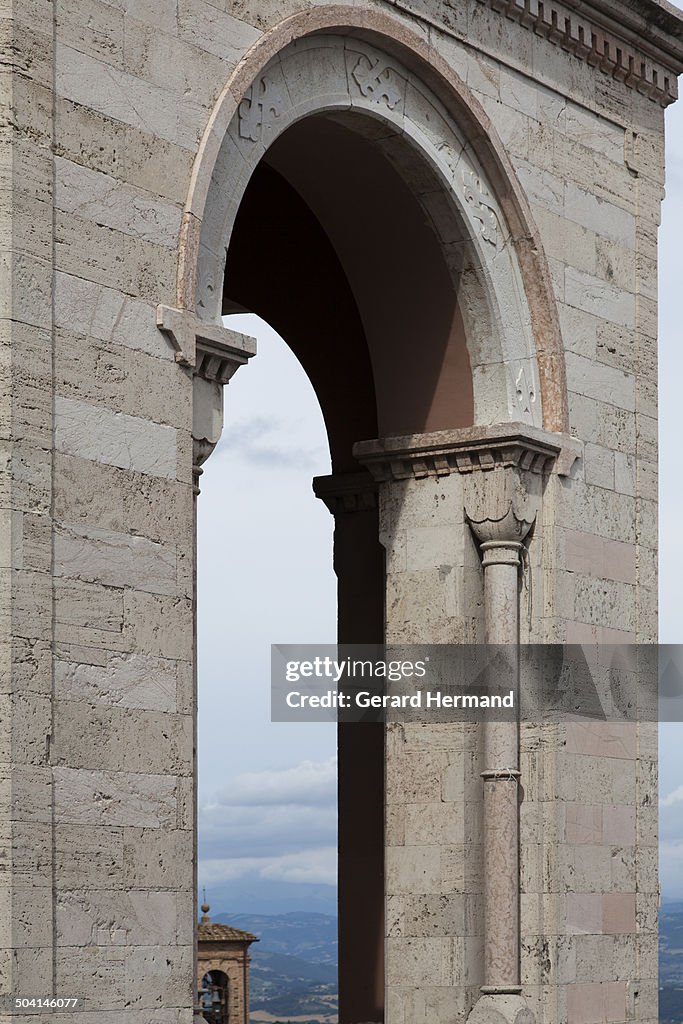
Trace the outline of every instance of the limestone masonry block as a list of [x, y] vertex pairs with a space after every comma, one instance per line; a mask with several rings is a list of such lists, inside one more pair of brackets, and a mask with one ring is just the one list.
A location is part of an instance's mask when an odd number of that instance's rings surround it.
[[59, 452], [110, 465], [169, 478], [175, 478], [176, 434], [174, 428], [150, 423], [137, 417], [117, 413], [79, 401], [57, 397], [56, 402], [56, 445]]

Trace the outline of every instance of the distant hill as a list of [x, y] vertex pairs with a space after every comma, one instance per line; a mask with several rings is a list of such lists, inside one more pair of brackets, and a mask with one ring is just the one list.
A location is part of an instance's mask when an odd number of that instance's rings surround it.
[[338, 988], [337, 969], [338, 951], [337, 918], [328, 914], [301, 911], [282, 914], [264, 914], [250, 913], [238, 914], [220, 913], [213, 916], [213, 920], [228, 923], [257, 935], [260, 941], [249, 948], [252, 958], [250, 972], [250, 1007], [252, 1024], [268, 1024], [272, 1022], [296, 1020], [297, 1024], [336, 1024], [338, 1012]]

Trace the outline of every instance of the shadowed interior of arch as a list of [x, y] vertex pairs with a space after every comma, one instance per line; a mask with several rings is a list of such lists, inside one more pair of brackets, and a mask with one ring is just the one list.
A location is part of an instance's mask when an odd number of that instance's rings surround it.
[[[277, 139], [253, 174], [236, 219], [226, 267], [224, 313], [238, 306], [258, 313], [274, 325], [299, 357], [317, 392], [327, 424], [334, 471], [356, 468], [349, 449], [352, 443], [367, 437], [417, 433], [473, 424], [472, 372], [457, 298], [457, 278], [445, 256], [447, 246], [452, 260], [458, 240], [452, 218], [440, 218], [441, 239], [422, 204], [380, 146], [388, 130], [358, 113], [350, 121], [359, 123], [364, 132], [351, 131], [343, 117], [313, 116], [300, 121]], [[406, 156], [406, 176], [416, 173], [404, 145], [390, 150]], [[442, 199], [435, 182], [429, 201], [438, 209]]]
[[[358, 440], [468, 426], [474, 422], [472, 372], [458, 300], [458, 262], [464, 241], [443, 191], [415, 154], [385, 125], [362, 114], [315, 115], [298, 122], [279, 136], [253, 173], [238, 212], [228, 250], [224, 286], [223, 312], [254, 311], [278, 330], [300, 361], [318, 396], [327, 429], [333, 474], [359, 472], [351, 450]], [[384, 733], [382, 725], [340, 725], [338, 735], [339, 834], [340, 1020], [347, 1024], [384, 1020]], [[334, 563], [338, 581], [338, 639], [350, 643], [381, 643], [384, 638], [385, 553], [379, 542], [377, 507], [336, 518]]]

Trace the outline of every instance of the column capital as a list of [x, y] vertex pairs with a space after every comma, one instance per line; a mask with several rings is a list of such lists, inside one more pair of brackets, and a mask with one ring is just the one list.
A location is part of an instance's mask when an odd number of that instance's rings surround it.
[[516, 465], [497, 466], [492, 472], [469, 474], [464, 485], [464, 509], [466, 518], [480, 547], [484, 567], [495, 564], [511, 564], [518, 565], [523, 544], [534, 523], [539, 510], [542, 487], [542, 477]]
[[446, 476], [454, 473], [469, 474], [480, 470], [485, 472], [508, 467], [541, 475], [553, 472], [565, 477], [582, 453], [582, 442], [566, 434], [551, 433], [527, 424], [511, 422], [502, 424], [472, 427], [364, 441], [354, 444], [354, 455], [380, 483], [404, 480]]
[[312, 482], [314, 494], [325, 503], [328, 509], [335, 517], [341, 514], [351, 514], [376, 509], [378, 505], [378, 485], [369, 472], [364, 470], [359, 472], [333, 474], [315, 477]]

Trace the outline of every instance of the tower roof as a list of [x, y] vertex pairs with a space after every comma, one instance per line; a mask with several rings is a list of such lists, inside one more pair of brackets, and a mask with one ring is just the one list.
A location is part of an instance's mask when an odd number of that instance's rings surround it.
[[259, 941], [258, 937], [250, 933], [226, 924], [212, 923], [209, 914], [210, 907], [206, 900], [206, 894], [204, 891], [204, 901], [201, 906], [202, 916], [198, 924], [198, 942], [217, 942], [221, 941], [244, 942], [249, 943]]
[[257, 936], [253, 934], [226, 924], [216, 923], [206, 923], [200, 922], [198, 926], [198, 939], [200, 942], [209, 941], [231, 941], [252, 942], [259, 941]]

